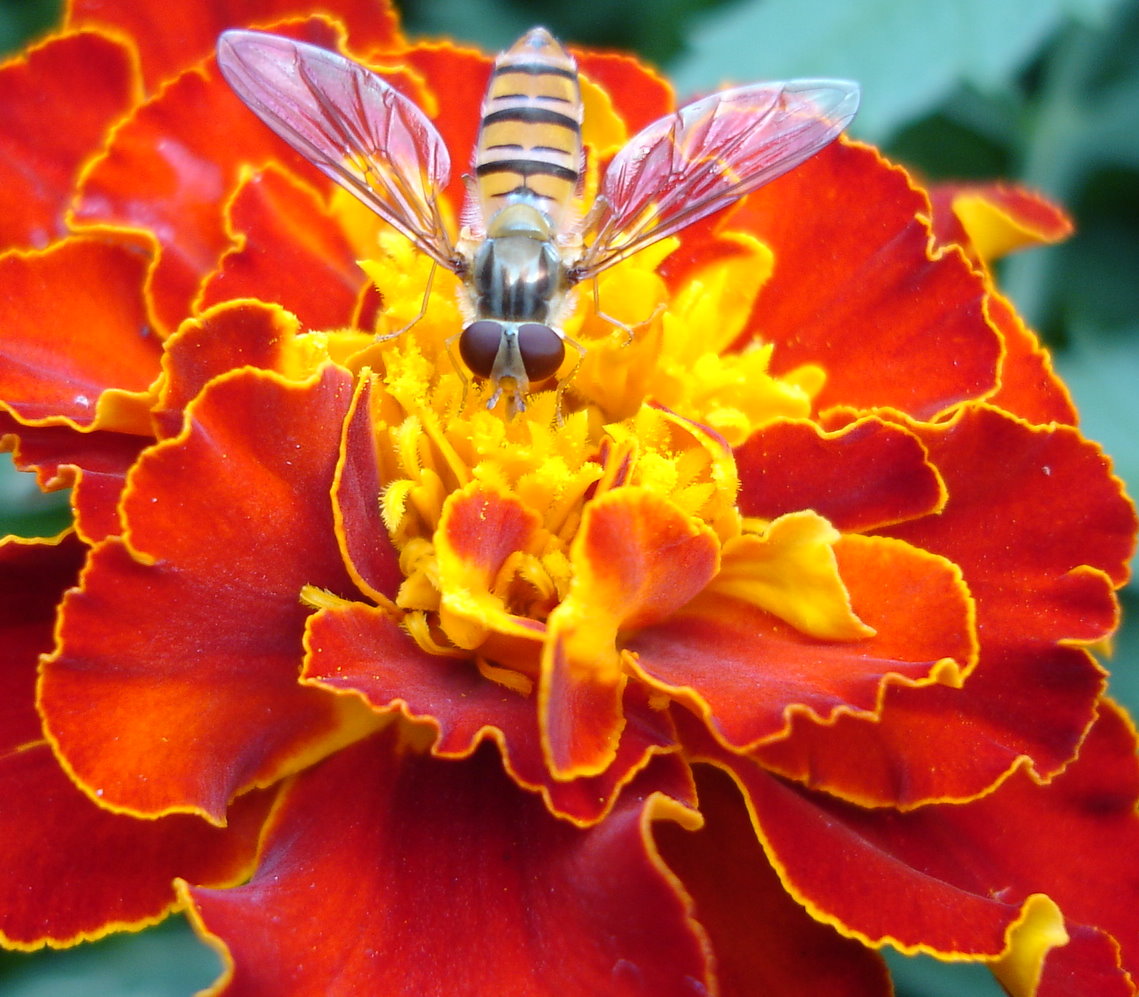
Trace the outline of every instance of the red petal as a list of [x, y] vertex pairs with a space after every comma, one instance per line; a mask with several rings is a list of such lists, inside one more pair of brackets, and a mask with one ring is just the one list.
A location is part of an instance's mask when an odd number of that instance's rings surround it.
[[190, 320], [167, 342], [164, 364], [167, 373], [156, 418], [166, 437], [181, 432], [185, 408], [214, 378], [238, 367], [249, 366], [286, 373], [290, 372], [288, 348], [299, 330], [296, 320], [280, 308], [256, 302], [235, 302], [219, 306], [197, 319]]
[[263, 797], [245, 799], [231, 812], [228, 830], [215, 828], [196, 818], [182, 816], [143, 822], [103, 810], [70, 783], [44, 739], [34, 704], [37, 658], [52, 647], [55, 608], [66, 587], [73, 584], [82, 560], [82, 547], [70, 538], [57, 545], [10, 542], [0, 546], [0, 623], [4, 649], [0, 657], [0, 794], [6, 802], [0, 810], [0, 891], [6, 899], [0, 910], [0, 935], [10, 947], [37, 947], [44, 942], [73, 943], [113, 930], [144, 926], [172, 911], [176, 901], [170, 881], [179, 874], [218, 884], [235, 882], [247, 876], [269, 800]]
[[143, 448], [152, 442], [149, 438], [106, 432], [81, 433], [64, 426], [27, 427], [20, 425], [6, 413], [0, 413], [0, 449], [10, 444], [16, 466], [22, 470], [35, 470], [41, 487], [49, 491], [72, 487], [71, 502], [76, 517], [75, 526], [80, 536], [91, 543], [119, 533], [121, 529], [118, 513], [118, 504], [127, 474]]
[[187, 72], [142, 106], [115, 131], [104, 154], [86, 171], [75, 206], [75, 219], [84, 224], [110, 223], [152, 231], [164, 250], [154, 277], [155, 308], [164, 328], [173, 329], [188, 315], [202, 279], [213, 271], [229, 243], [222, 210], [248, 166], [278, 161], [309, 179], [321, 190], [327, 186], [317, 172], [292, 152], [239, 101], [209, 63], [207, 67]]
[[828, 381], [815, 402], [819, 409], [842, 404], [858, 407], [890, 406], [926, 418], [961, 400], [979, 397], [995, 387], [1000, 351], [1000, 339], [983, 316], [984, 282], [957, 252], [929, 256], [928, 203], [898, 168], [888, 168], [872, 149], [838, 141], [798, 168], [748, 197], [727, 224], [755, 231], [775, 251], [775, 274], [761, 292], [754, 313], [754, 335], [776, 344], [771, 371], [779, 375], [807, 363], [825, 368]]
[[123, 503], [135, 559], [114, 540], [95, 550], [80, 589], [66, 599], [58, 652], [45, 668], [40, 701], [49, 729], [77, 776], [122, 807], [149, 814], [193, 808], [219, 819], [233, 793], [254, 783], [264, 783], [320, 754], [327, 739], [340, 737], [346, 718], [332, 696], [297, 685], [306, 610], [299, 598], [305, 584], [351, 593], [335, 540], [329, 496], [341, 426], [350, 400], [351, 380], [345, 372], [329, 367], [319, 381], [288, 385], [268, 374], [246, 370], [214, 383], [194, 407], [186, 435], [153, 448], [137, 465]]
[[1015, 766], [1029, 764], [1042, 775], [1054, 773], [1069, 760], [1092, 720], [1105, 677], [1085, 650], [1057, 645], [1058, 641], [1095, 641], [1112, 631], [1118, 618], [1110, 578], [1123, 579], [1133, 540], [1134, 514], [1098, 450], [1069, 428], [1030, 427], [992, 409], [966, 409], [951, 423], [917, 429], [947, 487], [949, 500], [939, 513], [890, 528], [889, 532], [958, 563], [975, 600], [982, 657], [962, 688], [890, 689], [878, 718], [843, 717], [825, 728], [799, 724], [788, 742], [762, 752], [766, 765], [859, 802], [914, 804], [928, 800], [973, 797]]
[[1058, 770], [1071, 758], [1088, 725], [1095, 701], [1104, 688], [1104, 673], [1085, 650], [1068, 647], [985, 653], [960, 690], [937, 685], [916, 689], [894, 686], [886, 690], [878, 717], [838, 716], [832, 724], [820, 725], [805, 717], [795, 717], [787, 740], [760, 748], [755, 755], [768, 767], [810, 785], [865, 805], [913, 806], [928, 801], [969, 798], [987, 790], [1013, 767], [1030, 761], [1037, 771], [1048, 773]]
[[627, 721], [614, 763], [599, 777], [562, 782], [552, 779], [542, 752], [534, 699], [486, 680], [471, 660], [442, 657], [424, 652], [381, 610], [358, 603], [324, 609], [310, 618], [305, 678], [325, 687], [358, 692], [377, 710], [398, 708], [414, 719], [431, 722], [440, 734], [431, 752], [440, 757], [465, 758], [490, 736], [500, 743], [508, 772], [523, 787], [541, 791], [551, 810], [583, 826], [601, 819], [613, 804], [617, 793], [648, 762], [652, 754], [671, 748], [673, 742], [667, 714], [651, 709], [639, 686], [628, 687], [623, 708]]
[[[861, 810], [814, 793], [790, 787], [756, 770], [736, 769], [787, 886], [825, 914], [872, 941], [891, 937], [904, 946], [926, 946], [945, 953], [997, 954], [1004, 945], [1004, 932], [1027, 897], [1042, 892], [1058, 904], [1070, 924], [1108, 933], [1123, 947], [1123, 968], [1134, 975], [1139, 965], [1139, 820], [1134, 809], [1139, 790], [1134, 733], [1115, 710], [1108, 708], [1085, 742], [1078, 759], [1049, 785], [1041, 786], [1020, 772], [988, 797], [966, 805], [934, 805], [904, 814], [886, 810]], [[1123, 977], [1111, 966], [1081, 964], [1058, 953], [1056, 970], [1076, 977], [1070, 993], [1101, 993], [1087, 981], [1106, 975], [1118, 984]], [[1080, 954], [1103, 957], [1104, 949], [1084, 940]], [[1045, 980], [1052, 974], [1053, 957], [1045, 965]]]
[[1024, 247], [1061, 241], [1071, 235], [1074, 226], [1063, 210], [1040, 194], [1021, 186], [996, 183], [937, 183], [930, 187], [934, 231], [939, 241], [956, 243], [964, 247], [976, 258], [988, 262]]
[[137, 82], [130, 51], [123, 44], [101, 34], [84, 32], [50, 39], [0, 69], [0, 246], [42, 247], [67, 233], [62, 218], [71, 198], [80, 166], [99, 145], [110, 125], [137, 100]]
[[445, 762], [397, 751], [391, 738], [351, 747], [295, 782], [264, 845], [262, 869], [248, 885], [227, 891], [191, 890], [194, 913], [207, 933], [225, 942], [235, 966], [224, 992], [230, 996], [275, 993], [442, 993], [555, 995], [691, 995], [706, 977], [705, 959], [698, 936], [651, 843], [647, 823], [666, 806], [648, 793], [668, 786], [651, 776], [637, 781], [602, 825], [585, 831], [551, 818], [539, 801], [503, 776], [496, 756], [488, 750], [465, 762]]
[[[219, 34], [227, 28], [238, 27], [272, 28], [275, 23], [311, 13], [313, 5], [299, 0], [246, 0], [238, 5], [226, 0], [202, 0], [189, 4], [167, 4], [153, 1], [128, 4], [109, 4], [104, 0], [71, 0], [67, 20], [69, 27], [92, 25], [115, 29], [134, 39], [139, 46], [147, 88], [154, 89], [162, 82], [212, 53]], [[321, 0], [320, 9], [350, 26], [354, 44], [361, 48], [391, 43], [398, 37], [398, 23], [394, 11], [387, 5], [371, 0]]]
[[675, 96], [668, 81], [634, 58], [623, 54], [574, 49], [574, 55], [582, 73], [605, 90], [613, 102], [615, 110], [623, 119], [631, 136], [645, 126], [675, 110]]
[[[0, 257], [0, 327], [5, 331], [0, 344], [0, 396], [22, 421], [43, 420], [57, 417], [87, 428], [95, 423], [100, 396], [109, 389], [143, 392], [158, 375], [160, 346], [151, 333], [144, 287], [149, 266], [146, 255], [132, 248], [87, 237], [72, 237], [43, 252], [16, 252]], [[147, 430], [144, 418], [141, 426], [108, 427]]]
[[356, 301], [367, 279], [355, 263], [356, 255], [343, 232], [314, 192], [273, 168], [249, 177], [236, 194], [228, 215], [238, 245], [223, 256], [218, 272], [209, 278], [197, 303], [198, 309], [229, 299], [248, 297], [279, 303], [298, 317], [303, 325], [312, 329], [336, 329], [351, 325], [356, 309]]
[[988, 300], [988, 313], [1005, 340], [1005, 353], [1001, 363], [999, 389], [986, 400], [1033, 423], [1043, 424], [1054, 422], [1076, 425], [1077, 412], [1066, 387], [1053, 370], [1050, 355], [1033, 332], [1027, 327], [1008, 301], [994, 292]]
[[792, 712], [807, 712], [823, 720], [842, 712], [875, 710], [887, 680], [923, 683], [939, 680], [943, 660], [954, 659], [962, 670], [969, 666], [974, 653], [968, 597], [950, 566], [910, 548], [849, 536], [835, 546], [842, 578], [849, 588], [853, 607], [863, 621], [877, 630], [877, 635], [861, 641], [830, 642], [808, 638], [762, 610], [725, 597], [702, 597], [670, 620], [641, 632], [627, 643], [638, 656], [634, 668], [644, 679], [700, 713], [724, 741], [743, 749], [785, 734]]
[[775, 421], [763, 427], [734, 452], [741, 481], [739, 508], [744, 515], [773, 519], [785, 513], [812, 508], [843, 531], [860, 531], [881, 527], [937, 511], [944, 499], [941, 481], [916, 436], [901, 427], [866, 419], [829, 434], [812, 422]]
[[965, 410], [949, 423], [915, 428], [948, 487], [949, 501], [939, 514], [890, 528], [890, 533], [947, 556], [962, 567], [978, 602], [979, 620], [989, 640], [1012, 641], [1097, 640], [1114, 624], [1114, 604], [1101, 571], [1117, 584], [1125, 581], [1136, 530], [1135, 514], [1100, 450], [1069, 427], [1030, 427], [998, 411], [982, 407]]
[[805, 993], [833, 997], [887, 997], [893, 993], [888, 972], [880, 956], [854, 940], [840, 936], [832, 926], [813, 919], [791, 898], [763, 853], [738, 791], [714, 768], [702, 766], [699, 781], [700, 812], [707, 823], [694, 833], [671, 824], [663, 823], [655, 831], [663, 855], [694, 897], [696, 918], [709, 933], [716, 958], [717, 978], [723, 997], [763, 994], [767, 997], [796, 997]]
[[380, 502], [383, 486], [376, 447], [374, 414], [371, 409], [372, 381], [365, 379], [353, 402], [352, 410], [344, 426], [344, 434], [333, 492], [334, 510], [345, 564], [360, 589], [378, 601], [395, 598], [404, 576], [400, 568], [398, 553], [391, 541], [382, 519]]

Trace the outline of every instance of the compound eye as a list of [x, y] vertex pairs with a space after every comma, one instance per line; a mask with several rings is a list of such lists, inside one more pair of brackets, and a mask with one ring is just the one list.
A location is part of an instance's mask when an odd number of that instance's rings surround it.
[[493, 320], [478, 320], [467, 326], [463, 331], [459, 340], [459, 352], [464, 363], [476, 377], [490, 379], [503, 334], [503, 327], [501, 323]]
[[562, 364], [565, 354], [564, 341], [551, 327], [537, 323], [524, 323], [518, 327], [517, 334], [519, 351], [528, 377], [531, 382], [540, 382], [554, 375]]

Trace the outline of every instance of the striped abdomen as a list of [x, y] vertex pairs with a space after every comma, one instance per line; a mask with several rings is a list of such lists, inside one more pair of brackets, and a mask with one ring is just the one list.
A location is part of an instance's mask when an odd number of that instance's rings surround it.
[[582, 163], [581, 123], [582, 105], [576, 63], [545, 29], [535, 27], [497, 59], [482, 107], [482, 117], [475, 156], [475, 170], [484, 222], [514, 199], [538, 198], [536, 205], [547, 214], [555, 230], [560, 226], [565, 210], [577, 191]]

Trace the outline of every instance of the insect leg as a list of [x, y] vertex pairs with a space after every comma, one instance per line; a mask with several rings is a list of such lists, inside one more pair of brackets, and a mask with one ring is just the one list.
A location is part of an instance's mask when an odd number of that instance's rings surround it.
[[438, 263], [433, 261], [431, 267], [421, 303], [420, 310], [412, 320], [396, 331], [376, 336], [376, 342], [384, 342], [392, 340], [398, 337], [418, 323], [426, 313], [428, 301]]
[[569, 372], [566, 377], [560, 380], [556, 392], [555, 415], [555, 426], [563, 425], [562, 402], [565, 391], [576, 374], [584, 359], [587, 351], [583, 346], [571, 338], [563, 337], [565, 343], [577, 350], [579, 355], [577, 361]]
[[461, 399], [458, 412], [462, 413], [466, 407], [468, 392], [470, 384], [470, 380], [464, 372], [463, 365], [454, 353], [453, 346], [462, 334], [461, 330], [445, 340], [444, 345], [449, 358], [456, 372], [460, 378], [463, 386]]

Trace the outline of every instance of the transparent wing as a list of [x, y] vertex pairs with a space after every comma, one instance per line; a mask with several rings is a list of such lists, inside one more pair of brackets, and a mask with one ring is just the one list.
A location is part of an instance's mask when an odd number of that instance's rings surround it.
[[574, 280], [586, 279], [645, 247], [726, 206], [802, 163], [836, 138], [844, 130], [857, 112], [860, 90], [857, 84], [840, 80], [797, 80], [783, 83], [758, 84], [722, 91], [690, 104], [646, 127], [619, 151], [607, 169], [600, 189], [601, 212], [593, 227], [596, 235], [571, 273]]
[[458, 264], [437, 207], [437, 196], [449, 179], [450, 163], [447, 149], [433, 125], [414, 103], [361, 65], [328, 50], [279, 36], [254, 31], [232, 30], [220, 35], [216, 57], [222, 74], [241, 100], [284, 140], [333, 180], [348, 190], [440, 264], [454, 270]]

